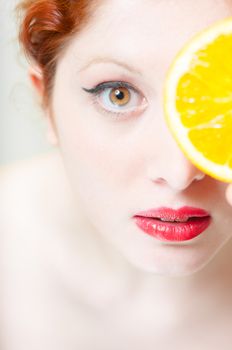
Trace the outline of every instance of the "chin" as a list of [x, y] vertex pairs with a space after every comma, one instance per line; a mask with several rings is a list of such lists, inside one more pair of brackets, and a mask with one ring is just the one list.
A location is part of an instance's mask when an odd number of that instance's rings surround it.
[[191, 276], [198, 273], [203, 270], [209, 265], [211, 260], [212, 260], [213, 256], [205, 256], [203, 257], [196, 254], [192, 254], [188, 250], [189, 256], [185, 251], [185, 254], [181, 254], [179, 251], [179, 255], [176, 260], [172, 254], [172, 256], [167, 254], [166, 256], [159, 255], [160, 259], [157, 258], [157, 256], [148, 258], [148, 256], [144, 257], [127, 256], [127, 259], [131, 265], [137, 269], [144, 272], [166, 277], [184, 277]]

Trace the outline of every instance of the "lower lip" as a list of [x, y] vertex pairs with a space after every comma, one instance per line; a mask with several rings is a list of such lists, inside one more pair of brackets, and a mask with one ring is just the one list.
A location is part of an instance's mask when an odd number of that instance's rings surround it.
[[162, 241], [186, 241], [192, 239], [200, 234], [207, 229], [210, 224], [211, 220], [210, 216], [191, 219], [187, 222], [183, 222], [179, 223], [177, 222], [173, 223], [167, 222], [163, 222], [155, 218], [135, 216], [134, 218], [137, 225], [141, 230], [150, 235]]

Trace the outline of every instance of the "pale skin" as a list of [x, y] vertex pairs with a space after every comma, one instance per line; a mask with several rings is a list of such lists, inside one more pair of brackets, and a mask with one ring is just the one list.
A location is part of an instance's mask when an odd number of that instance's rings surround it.
[[[209, 177], [194, 166], [179, 149], [165, 124], [162, 105], [162, 90], [165, 74], [176, 53], [191, 36], [216, 21], [230, 16], [232, 8], [230, 2], [212, 0], [178, 1], [107, 0], [91, 20], [91, 25], [76, 36], [58, 63], [50, 107], [45, 110], [48, 141], [55, 146], [54, 152], [2, 169], [1, 176], [1, 190], [4, 200], [0, 202], [2, 213], [3, 280], [3, 345], [10, 350], [59, 349], [159, 349], [231, 349], [232, 300], [231, 296], [232, 286], [231, 262], [232, 246], [232, 186]], [[186, 205], [204, 208], [212, 214], [213, 222], [200, 240], [192, 242], [188, 245], [166, 245], [141, 233], [130, 219], [137, 211], [164, 205], [175, 208]], [[146, 100], [146, 108], [123, 120], [99, 109], [82, 87], [90, 88], [104, 81], [119, 81], [123, 79], [135, 87]], [[38, 69], [30, 67], [30, 77], [39, 97], [43, 98], [43, 79]], [[130, 69], [108, 62], [88, 63], [99, 56], [124, 61]], [[134, 102], [138, 105], [143, 100], [134, 94]], [[105, 108], [114, 108], [108, 104]]]

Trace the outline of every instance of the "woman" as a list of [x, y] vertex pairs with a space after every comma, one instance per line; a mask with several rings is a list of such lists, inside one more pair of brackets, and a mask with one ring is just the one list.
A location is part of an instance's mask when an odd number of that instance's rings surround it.
[[[202, 173], [184, 156], [171, 135], [164, 121], [162, 102], [162, 90], [166, 72], [176, 54], [191, 37], [216, 21], [231, 15], [231, 1], [202, 0], [186, 1], [111, 0], [83, 1], [26, 0], [20, 3], [23, 16], [20, 27], [20, 40], [31, 63], [30, 79], [40, 98], [47, 124], [47, 137], [55, 151], [3, 170], [1, 175], [2, 211], [2, 277], [2, 349], [18, 350], [47, 349], [163, 349], [231, 349], [232, 289], [231, 258], [232, 195], [231, 187]], [[150, 219], [139, 219], [134, 216], [145, 216], [155, 216], [153, 227]]]

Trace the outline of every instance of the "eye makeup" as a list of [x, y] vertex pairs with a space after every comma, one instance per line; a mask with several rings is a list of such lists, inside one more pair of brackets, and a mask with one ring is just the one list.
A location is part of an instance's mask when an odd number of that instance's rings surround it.
[[[93, 88], [89, 89], [82, 87], [84, 91], [93, 95], [92, 104], [96, 105], [96, 108], [101, 112], [108, 115], [110, 114], [118, 120], [120, 116], [120, 120], [133, 116], [139, 113], [145, 108], [146, 104], [144, 104], [145, 99], [141, 93], [134, 87], [130, 84], [126, 82], [122, 81], [110, 81], [99, 84]], [[101, 94], [108, 90], [112, 90], [117, 89], [124, 88], [128, 90], [132, 100], [136, 95], [136, 98], [143, 102], [143, 103], [138, 106], [128, 108], [124, 109], [122, 108], [118, 105], [113, 107], [119, 107], [116, 109], [109, 109], [102, 106], [102, 103], [99, 102]], [[104, 96], [105, 101], [109, 97]], [[123, 108], [126, 104], [125, 104], [124, 104]]]
[[96, 87], [89, 89], [82, 87], [83, 90], [89, 93], [96, 94], [108, 88], [116, 88], [123, 87], [134, 90], [136, 92], [138, 92], [135, 88], [128, 83], [127, 82], [119, 81], [108, 81], [110, 82], [105, 82], [97, 85]]

